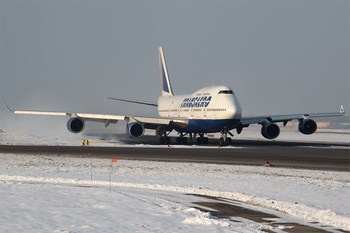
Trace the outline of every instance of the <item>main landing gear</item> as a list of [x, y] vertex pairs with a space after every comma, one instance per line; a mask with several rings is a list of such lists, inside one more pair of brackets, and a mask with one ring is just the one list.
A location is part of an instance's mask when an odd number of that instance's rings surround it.
[[167, 133], [166, 127], [163, 125], [159, 125], [157, 129], [156, 130], [156, 135], [160, 135], [159, 142], [162, 145], [167, 145], [171, 144], [171, 140], [168, 136], [172, 130], [172, 129]]
[[197, 136], [197, 144], [208, 144], [208, 138], [206, 137], [204, 137], [204, 133], [200, 133], [199, 136], [198, 138]]
[[163, 145], [167, 145], [171, 144], [171, 140], [169, 136], [168, 138], [165, 134], [165, 136], [161, 136], [159, 140], [160, 144]]
[[[189, 134], [190, 138], [191, 141], [195, 139], [198, 140], [196, 144], [200, 145], [201, 144], [208, 144], [208, 137], [204, 137], [204, 133], [189, 133], [183, 134], [185, 133], [181, 132], [179, 137], [176, 137], [176, 144], [181, 145], [186, 145], [187, 143], [187, 139], [186, 135]], [[231, 145], [231, 138], [227, 136], [229, 135], [233, 136], [233, 134], [229, 132], [229, 130], [225, 128], [224, 128], [221, 132], [222, 135], [220, 139], [219, 144], [221, 146], [227, 146]], [[159, 143], [162, 145], [170, 145], [171, 143], [171, 138], [167, 136], [169, 135], [171, 131], [167, 133], [164, 128], [159, 135], [162, 135], [159, 139]], [[195, 136], [198, 135], [198, 137]]]
[[[180, 132], [180, 136], [176, 138], [176, 144], [182, 145], [186, 145], [188, 140], [187, 137], [184, 137], [188, 134], [189, 134], [191, 142], [194, 139], [197, 139], [197, 144], [208, 144], [208, 138], [206, 137], [204, 137], [204, 133], [197, 133], [198, 137], [196, 138], [196, 134], [191, 133], [186, 133]], [[171, 142], [170, 138], [168, 137], [166, 133], [164, 133], [164, 135], [160, 137], [160, 144], [170, 144]]]
[[[192, 142], [195, 138], [197, 141], [196, 145], [197, 144], [208, 144], [208, 138], [206, 137], [204, 137], [204, 133], [189, 133], [190, 139]], [[186, 135], [184, 135], [182, 136], [182, 132], [180, 137], [182, 137]], [[198, 135], [198, 137], [195, 136]], [[184, 142], [183, 144], [185, 144]]]
[[181, 132], [179, 137], [176, 138], [176, 144], [185, 145], [187, 144], [187, 139], [183, 133]]

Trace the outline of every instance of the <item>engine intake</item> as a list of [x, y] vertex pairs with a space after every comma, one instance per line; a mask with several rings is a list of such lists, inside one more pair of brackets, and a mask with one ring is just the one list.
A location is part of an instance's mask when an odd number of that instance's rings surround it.
[[145, 130], [144, 129], [143, 125], [137, 122], [135, 122], [128, 124], [126, 127], [126, 133], [129, 137], [134, 138], [139, 138], [143, 136]]
[[265, 138], [270, 139], [274, 139], [278, 137], [280, 133], [280, 129], [278, 125], [274, 123], [267, 123], [266, 125], [265, 123], [261, 129], [261, 133]]
[[312, 119], [305, 119], [301, 121], [300, 122], [298, 128], [301, 133], [309, 135], [310, 134], [314, 134], [317, 129], [317, 123]]
[[78, 133], [82, 132], [85, 127], [85, 121], [78, 117], [72, 117], [74, 118], [70, 118], [67, 123], [67, 127], [70, 132], [74, 133]]

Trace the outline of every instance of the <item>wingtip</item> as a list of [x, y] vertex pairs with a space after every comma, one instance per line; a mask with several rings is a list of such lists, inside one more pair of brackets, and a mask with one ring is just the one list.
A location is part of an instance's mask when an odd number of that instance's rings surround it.
[[8, 110], [8, 111], [12, 111], [5, 102], [4, 103], [4, 104]]

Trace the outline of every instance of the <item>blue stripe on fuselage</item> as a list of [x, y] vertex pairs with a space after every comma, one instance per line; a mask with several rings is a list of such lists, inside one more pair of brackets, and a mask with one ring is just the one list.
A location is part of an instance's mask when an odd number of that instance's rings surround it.
[[174, 129], [180, 132], [199, 133], [207, 133], [220, 132], [225, 126], [229, 129], [232, 129], [237, 127], [240, 122], [240, 119], [222, 119], [218, 120], [198, 119], [190, 119], [188, 123], [189, 125], [188, 127], [184, 128], [176, 128]]
[[167, 83], [165, 71], [163, 67], [162, 68], [162, 81], [163, 87], [162, 87], [165, 92], [169, 93], [168, 83]]

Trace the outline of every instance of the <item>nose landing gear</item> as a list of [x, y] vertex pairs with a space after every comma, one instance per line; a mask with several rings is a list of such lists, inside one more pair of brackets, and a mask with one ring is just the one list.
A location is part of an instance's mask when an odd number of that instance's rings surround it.
[[221, 133], [222, 133], [222, 135], [220, 139], [219, 144], [221, 146], [229, 146], [231, 143], [231, 138], [226, 136], [228, 135], [227, 134], [231, 135], [233, 138], [233, 134], [231, 132], [230, 133], [228, 129], [224, 128]]

